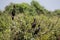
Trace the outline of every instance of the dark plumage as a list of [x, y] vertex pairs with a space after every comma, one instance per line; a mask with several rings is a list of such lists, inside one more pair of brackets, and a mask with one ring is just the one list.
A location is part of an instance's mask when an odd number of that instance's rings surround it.
[[33, 23], [32, 24], [32, 28], [35, 28], [36, 24], [35, 22]]
[[40, 27], [40, 25], [37, 26]]
[[14, 20], [14, 16], [12, 16], [12, 20]]
[[36, 19], [34, 19], [34, 22], [32, 24], [32, 28], [35, 28], [36, 26]]
[[12, 16], [12, 21], [14, 19], [15, 13], [15, 4], [13, 7], [12, 14], [11, 12]]
[[39, 28], [35, 30], [34, 35], [37, 34], [38, 34], [38, 33], [40, 29], [40, 27], [37, 27]]

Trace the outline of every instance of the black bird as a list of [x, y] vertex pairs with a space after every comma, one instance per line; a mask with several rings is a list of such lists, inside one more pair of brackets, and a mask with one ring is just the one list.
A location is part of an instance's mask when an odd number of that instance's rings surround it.
[[12, 13], [12, 20], [14, 20], [15, 13], [16, 11], [15, 10], [15, 6], [14, 4], [12, 11], [11, 15]]
[[[37, 34], [38, 34], [39, 30], [40, 32], [40, 27], [37, 27], [39, 28], [35, 30], [34, 35]], [[40, 26], [39, 24], [38, 26]]]
[[35, 28], [36, 26], [36, 19], [34, 19], [34, 22], [32, 24], [32, 28]]
[[40, 25], [37, 26], [40, 27]]

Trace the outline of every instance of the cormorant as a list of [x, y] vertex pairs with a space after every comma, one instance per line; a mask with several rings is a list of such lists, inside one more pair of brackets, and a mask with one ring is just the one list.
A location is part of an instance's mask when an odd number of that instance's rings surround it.
[[12, 16], [12, 20], [14, 20], [15, 12], [16, 12], [15, 9], [15, 5], [13, 5], [12, 14], [11, 12]]
[[32, 24], [32, 28], [35, 28], [36, 26], [36, 19], [34, 19], [34, 22]]

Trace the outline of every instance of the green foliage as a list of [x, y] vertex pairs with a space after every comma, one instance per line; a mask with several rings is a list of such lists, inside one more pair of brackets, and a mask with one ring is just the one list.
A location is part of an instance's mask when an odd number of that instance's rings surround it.
[[54, 11], [55, 15], [60, 16], [60, 10], [56, 10]]
[[[10, 5], [6, 6], [5, 11], [3, 12], [0, 11], [0, 15], [1, 13], [0, 18], [0, 40], [56, 40], [58, 36], [60, 39], [59, 35], [60, 37], [60, 16], [59, 18], [60, 14], [60, 10], [56, 10], [52, 12], [53, 11], [49, 11], [47, 10], [43, 7], [37, 2], [33, 0], [31, 3], [31, 5], [26, 3], [16, 4], [11, 3]], [[11, 13], [13, 9], [13, 5], [15, 5], [16, 9], [15, 7], [16, 13], [15, 12], [16, 15], [14, 16], [14, 20], [12, 20]], [[38, 25], [40, 25], [40, 29], [41, 28], [39, 32], [37, 33], [39, 34], [33, 35], [33, 33], [34, 33], [37, 28], [38, 30]], [[32, 24], [34, 21], [34, 17], [36, 20], [36, 27], [34, 28], [32, 28]], [[56, 33], [57, 36], [55, 36]]]

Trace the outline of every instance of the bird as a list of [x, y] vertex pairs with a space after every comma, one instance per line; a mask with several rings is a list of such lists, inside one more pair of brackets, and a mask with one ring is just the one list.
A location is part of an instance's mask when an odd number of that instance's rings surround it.
[[15, 12], [15, 5], [13, 5], [12, 14], [11, 12], [12, 16], [12, 20], [14, 20]]
[[37, 26], [40, 27], [40, 25]]
[[36, 19], [34, 19], [34, 22], [32, 24], [32, 28], [35, 28], [36, 26]]
[[39, 26], [41, 25], [38, 25], [38, 29], [35, 30], [34, 35], [37, 34], [39, 33], [37, 32], [39, 32], [41, 28]]

